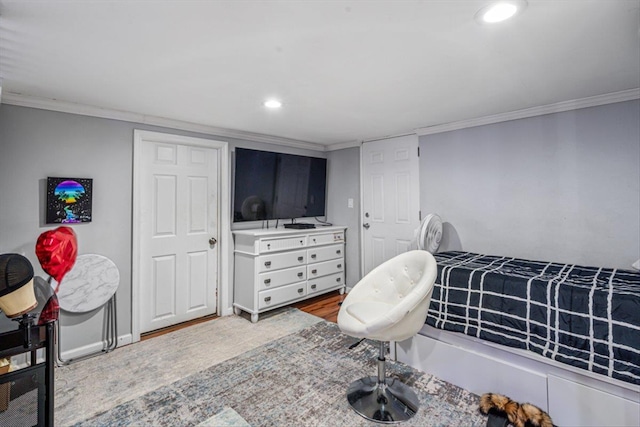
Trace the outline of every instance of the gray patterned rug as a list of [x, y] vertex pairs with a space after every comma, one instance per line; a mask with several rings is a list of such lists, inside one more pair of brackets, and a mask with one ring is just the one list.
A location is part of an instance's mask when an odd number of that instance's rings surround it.
[[[77, 424], [84, 426], [115, 426], [120, 425], [159, 426], [363, 426], [376, 425], [357, 415], [348, 405], [345, 395], [348, 384], [361, 377], [376, 374], [377, 343], [366, 341], [351, 351], [348, 347], [355, 341], [340, 332], [336, 324], [321, 321], [317, 323], [156, 389]], [[478, 396], [400, 363], [389, 362], [388, 375], [398, 377], [414, 388], [420, 399], [421, 407], [415, 417], [401, 426], [484, 426], [487, 418], [478, 412]]]
[[239, 316], [226, 316], [168, 333], [152, 339], [117, 348], [112, 352], [55, 369], [55, 426], [68, 426], [95, 416], [153, 391], [269, 343], [322, 321], [320, 318], [292, 308], [282, 308], [265, 313], [255, 325]]

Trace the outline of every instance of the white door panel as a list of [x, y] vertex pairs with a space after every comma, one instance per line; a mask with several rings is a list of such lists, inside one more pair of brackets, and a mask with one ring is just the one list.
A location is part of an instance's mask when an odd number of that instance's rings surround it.
[[[156, 286], [150, 289], [151, 295], [151, 302], [148, 306], [154, 310], [148, 317], [155, 319], [161, 319], [173, 316], [175, 315], [175, 287], [176, 257], [171, 254], [166, 256], [160, 256], [152, 257], [152, 281]], [[150, 295], [146, 293], [147, 298]]]
[[371, 221], [380, 222], [385, 222], [385, 208], [384, 204], [385, 200], [385, 194], [384, 175], [374, 174], [371, 177], [371, 198], [372, 205], [370, 211]]
[[208, 251], [200, 251], [198, 252], [192, 252], [187, 254], [188, 264], [188, 291], [185, 296], [188, 298], [185, 302], [186, 312], [190, 313], [195, 310], [206, 309], [207, 294], [208, 272], [209, 263], [208, 258]]
[[412, 248], [413, 236], [420, 223], [419, 202], [419, 182], [418, 137], [413, 135], [363, 143], [362, 152], [363, 186], [363, 244], [364, 275], [378, 265], [391, 258]]
[[370, 236], [372, 244], [371, 259], [369, 259], [369, 266], [367, 269], [365, 274], [369, 272], [373, 267], [378, 265], [382, 263], [386, 259], [385, 250], [385, 236], [378, 237], [374, 236]]

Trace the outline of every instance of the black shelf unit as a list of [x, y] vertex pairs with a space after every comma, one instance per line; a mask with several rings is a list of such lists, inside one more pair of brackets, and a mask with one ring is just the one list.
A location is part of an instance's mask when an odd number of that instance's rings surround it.
[[[33, 319], [23, 317], [16, 329], [0, 333], [0, 358], [8, 358], [26, 353], [30, 362], [28, 366], [14, 371], [0, 375], [0, 386], [8, 384], [15, 389], [13, 394], [24, 395], [37, 389], [37, 398], [32, 402], [28, 399], [21, 401], [20, 405], [32, 406], [25, 408], [20, 408], [21, 412], [28, 415], [23, 421], [28, 424], [12, 419], [12, 425], [54, 426], [54, 375], [55, 357], [54, 340], [55, 322], [50, 322], [43, 325], [33, 325]], [[9, 417], [18, 399], [11, 399], [7, 408], [0, 412], [0, 425], [3, 425], [3, 417]], [[44, 361], [38, 363], [37, 354], [38, 349], [44, 349]], [[38, 420], [35, 424], [28, 420]]]

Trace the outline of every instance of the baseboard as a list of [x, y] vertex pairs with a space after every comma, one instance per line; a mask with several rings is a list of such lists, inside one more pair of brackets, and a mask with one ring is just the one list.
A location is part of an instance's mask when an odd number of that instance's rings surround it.
[[[61, 356], [62, 360], [71, 360], [79, 358], [91, 354], [101, 351], [105, 346], [104, 341], [92, 343], [84, 346], [61, 352]], [[131, 334], [125, 334], [117, 338], [118, 347], [130, 344], [133, 342]]]
[[127, 334], [118, 337], [118, 347], [119, 347], [131, 344], [133, 343], [133, 338], [132, 334]]

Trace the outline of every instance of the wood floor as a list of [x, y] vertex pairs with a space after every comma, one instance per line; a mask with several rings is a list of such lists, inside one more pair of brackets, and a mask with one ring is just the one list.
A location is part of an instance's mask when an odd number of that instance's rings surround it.
[[[330, 322], [337, 323], [337, 315], [340, 308], [340, 304], [346, 296], [346, 294], [340, 295], [338, 291], [334, 291], [326, 294], [293, 304], [292, 306], [302, 311], [322, 318]], [[217, 318], [215, 314], [165, 328], [150, 332], [141, 335], [141, 341], [166, 334], [186, 327]]]
[[340, 308], [340, 304], [346, 296], [346, 293], [341, 296], [337, 290], [326, 294], [293, 304], [292, 305], [300, 310], [322, 318], [330, 322], [337, 323], [337, 316]]
[[156, 337], [194, 325], [218, 318], [220, 316], [214, 315], [205, 316], [200, 318], [185, 322], [174, 325], [164, 328], [141, 334], [140, 340], [142, 341]]

